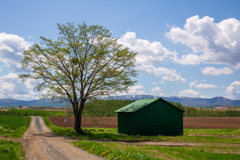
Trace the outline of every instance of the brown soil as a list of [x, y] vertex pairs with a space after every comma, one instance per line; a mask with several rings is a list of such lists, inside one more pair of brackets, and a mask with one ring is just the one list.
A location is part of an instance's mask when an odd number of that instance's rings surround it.
[[[183, 120], [183, 127], [186, 128], [197, 128], [201, 129], [208, 128], [222, 128], [220, 129], [229, 128], [240, 128], [240, 117], [184, 117]], [[117, 128], [117, 117], [94, 117], [96, 118], [88, 117], [83, 117], [82, 122], [82, 127], [91, 127], [110, 128]], [[74, 118], [70, 117], [49, 117], [50, 120], [54, 125], [64, 127], [74, 127]], [[65, 125], [64, 119], [68, 119]]]

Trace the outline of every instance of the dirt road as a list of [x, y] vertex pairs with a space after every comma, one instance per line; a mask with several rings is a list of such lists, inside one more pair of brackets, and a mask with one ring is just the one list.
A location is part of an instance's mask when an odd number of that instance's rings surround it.
[[101, 158], [90, 154], [70, 144], [62, 137], [54, 136], [53, 132], [47, 127], [42, 117], [33, 116], [28, 130], [26, 133], [25, 132], [23, 145], [26, 153], [26, 157], [24, 157], [30, 160], [100, 160]]

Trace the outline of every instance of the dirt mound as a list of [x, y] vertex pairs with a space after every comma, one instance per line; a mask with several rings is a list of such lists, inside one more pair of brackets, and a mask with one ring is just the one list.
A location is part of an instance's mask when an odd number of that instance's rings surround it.
[[[186, 128], [197, 128], [201, 129], [208, 128], [223, 128], [221, 129], [228, 128], [240, 128], [240, 117], [184, 117], [183, 120], [183, 127]], [[118, 122], [117, 117], [93, 117], [95, 118], [89, 117], [83, 117], [82, 122], [82, 127], [91, 127], [110, 128], [117, 128], [118, 126]], [[49, 117], [50, 120], [54, 125], [64, 127], [74, 127], [74, 118], [70, 117]], [[64, 119], [68, 119], [65, 125]]]

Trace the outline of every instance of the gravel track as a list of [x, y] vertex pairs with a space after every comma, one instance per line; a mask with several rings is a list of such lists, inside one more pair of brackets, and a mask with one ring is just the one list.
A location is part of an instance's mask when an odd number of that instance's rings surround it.
[[53, 132], [47, 127], [42, 117], [34, 116], [30, 117], [32, 118], [31, 123], [28, 130], [25, 134], [24, 137], [23, 146], [26, 153], [24, 158], [26, 158], [32, 160], [100, 160], [101, 158], [90, 154], [85, 151], [78, 148], [70, 144], [62, 137], [55, 136]]

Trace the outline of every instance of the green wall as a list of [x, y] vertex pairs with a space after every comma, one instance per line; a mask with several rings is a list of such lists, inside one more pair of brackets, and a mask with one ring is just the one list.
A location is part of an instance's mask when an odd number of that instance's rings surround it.
[[140, 135], [182, 135], [183, 133], [183, 112], [180, 110], [172, 106], [168, 103], [159, 99], [151, 104], [135, 112], [131, 113], [118, 113], [118, 125], [119, 133], [127, 134]]

